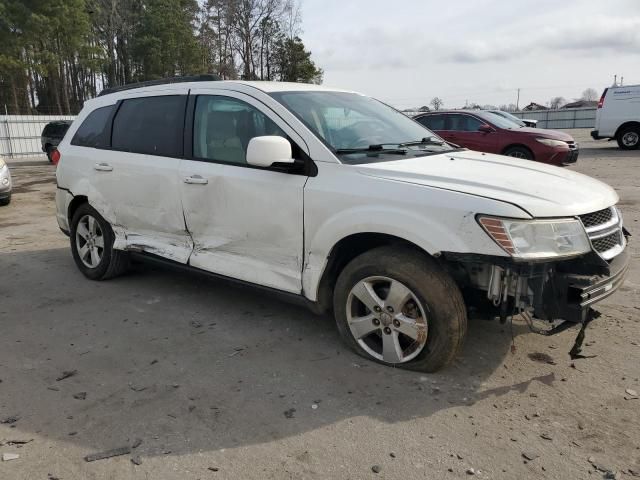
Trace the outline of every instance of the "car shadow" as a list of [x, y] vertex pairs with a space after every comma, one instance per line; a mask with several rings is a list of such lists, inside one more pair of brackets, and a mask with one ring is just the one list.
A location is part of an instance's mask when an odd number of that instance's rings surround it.
[[[0, 255], [0, 269], [5, 279], [0, 288], [0, 380], [0, 421], [7, 421], [19, 440], [40, 436], [77, 444], [97, 452], [143, 440], [138, 453], [149, 456], [222, 449], [263, 442], [295, 435], [359, 416], [369, 416], [391, 423], [429, 416], [441, 410], [528, 388], [527, 382], [510, 387], [482, 391], [481, 383], [499, 369], [512, 344], [511, 329], [496, 322], [472, 321], [464, 351], [449, 369], [429, 375], [381, 366], [353, 354], [341, 344], [332, 318], [315, 316], [305, 309], [273, 298], [264, 293], [200, 275], [157, 266], [136, 265], [130, 274], [107, 282], [90, 282], [77, 271], [67, 248]], [[521, 324], [513, 327], [515, 337], [527, 331]], [[554, 382], [553, 378], [542, 377], [528, 381]]]

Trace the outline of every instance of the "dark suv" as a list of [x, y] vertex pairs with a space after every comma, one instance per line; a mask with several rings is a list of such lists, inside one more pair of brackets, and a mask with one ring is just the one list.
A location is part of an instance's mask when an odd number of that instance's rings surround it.
[[47, 124], [43, 130], [41, 136], [42, 151], [46, 153], [50, 162], [52, 162], [51, 153], [59, 144], [63, 138], [72, 122], [71, 120], [62, 120], [58, 121], [54, 121]]

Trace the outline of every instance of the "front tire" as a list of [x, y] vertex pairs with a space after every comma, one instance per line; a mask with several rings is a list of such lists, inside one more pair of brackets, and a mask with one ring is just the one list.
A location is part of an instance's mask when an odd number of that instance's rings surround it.
[[8, 195], [8, 196], [2, 199], [0, 199], [0, 206], [6, 206], [10, 204], [11, 200], [11, 194]]
[[522, 159], [533, 160], [534, 156], [532, 152], [527, 148], [518, 146], [508, 147], [504, 152], [503, 155]]
[[113, 245], [115, 238], [113, 231], [109, 223], [92, 207], [87, 203], [83, 203], [75, 212], [72, 219], [70, 237], [71, 249], [74, 260], [80, 271], [88, 278], [94, 280], [104, 280], [112, 278], [125, 272], [129, 265], [129, 253], [113, 249]]
[[334, 292], [334, 309], [338, 329], [345, 343], [357, 353], [364, 357], [382, 364], [426, 372], [434, 372], [448, 365], [455, 357], [462, 345], [466, 333], [467, 323], [465, 306], [461, 293], [453, 280], [435, 261], [424, 254], [405, 247], [380, 247], [360, 255], [350, 262], [339, 275]]
[[640, 148], [640, 126], [628, 126], [621, 130], [618, 134], [616, 138], [618, 144], [621, 149], [626, 150], [634, 150]]

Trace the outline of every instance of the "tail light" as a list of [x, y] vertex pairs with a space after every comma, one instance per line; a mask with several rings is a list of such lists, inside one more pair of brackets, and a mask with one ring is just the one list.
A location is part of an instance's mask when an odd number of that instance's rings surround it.
[[605, 88], [604, 92], [603, 92], [601, 97], [598, 103], [597, 107], [598, 109], [603, 108], [603, 107], [605, 100], [606, 95], [608, 90], [608, 88]]
[[61, 158], [61, 154], [60, 154], [59, 150], [55, 149], [51, 151], [51, 160], [53, 164], [57, 166]]

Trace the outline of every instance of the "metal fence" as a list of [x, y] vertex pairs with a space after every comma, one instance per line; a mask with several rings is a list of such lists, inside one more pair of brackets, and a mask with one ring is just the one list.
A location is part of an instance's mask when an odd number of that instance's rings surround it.
[[587, 128], [591, 128], [595, 127], [596, 112], [597, 108], [580, 108], [578, 109], [567, 109], [549, 110], [529, 111], [513, 112], [513, 115], [520, 118], [538, 120], [537, 128], [560, 129]]
[[0, 115], [0, 157], [8, 157], [10, 158], [43, 154], [41, 146], [41, 135], [43, 130], [47, 123], [57, 120], [74, 120], [76, 116], [44, 115]]

